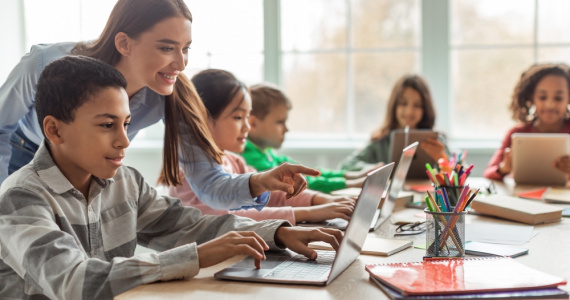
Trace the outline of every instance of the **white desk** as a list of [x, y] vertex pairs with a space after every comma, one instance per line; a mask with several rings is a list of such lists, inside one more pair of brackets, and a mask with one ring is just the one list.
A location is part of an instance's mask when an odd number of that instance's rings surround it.
[[[229, 299], [233, 300], [246, 299], [286, 300], [309, 299], [388, 299], [382, 291], [373, 283], [369, 281], [369, 275], [364, 269], [364, 264], [371, 263], [402, 262], [421, 261], [426, 250], [410, 248], [388, 257], [362, 255], [328, 286], [324, 287], [290, 285], [251, 283], [217, 280], [212, 277], [214, 273], [244, 258], [237, 257], [212, 267], [201, 270], [197, 277], [189, 280], [165, 282], [143, 285], [119, 295], [116, 299], [214, 299], [218, 300]], [[535, 226], [535, 231], [539, 233], [528, 243], [523, 246], [530, 249], [529, 254], [516, 258], [517, 261], [534, 268], [570, 280], [570, 219], [563, 219], [562, 222]], [[396, 227], [388, 222], [375, 232], [370, 234], [382, 237], [386, 233], [393, 233]], [[485, 222], [498, 223], [507, 221], [479, 216], [468, 215], [469, 222]], [[405, 239], [413, 239], [415, 244], [425, 244], [425, 233], [420, 235], [403, 237]], [[510, 187], [501, 183], [495, 183], [500, 192], [507, 191]], [[419, 211], [410, 209], [410, 214]], [[567, 285], [563, 289], [570, 290]]]

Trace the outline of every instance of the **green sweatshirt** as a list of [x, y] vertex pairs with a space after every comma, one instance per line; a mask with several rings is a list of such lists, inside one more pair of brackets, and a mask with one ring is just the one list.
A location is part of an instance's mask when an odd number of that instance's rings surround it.
[[[248, 165], [252, 166], [259, 171], [263, 171], [277, 166], [285, 162], [293, 163], [297, 164], [298, 163], [286, 156], [276, 154], [274, 150], [270, 148], [263, 150], [258, 147], [250, 141], [248, 139], [244, 151], [242, 154]], [[321, 175], [316, 177], [308, 176], [306, 178], [310, 189], [328, 193], [335, 190], [346, 188], [346, 181], [344, 177], [344, 171], [338, 171], [323, 169], [319, 168]]]

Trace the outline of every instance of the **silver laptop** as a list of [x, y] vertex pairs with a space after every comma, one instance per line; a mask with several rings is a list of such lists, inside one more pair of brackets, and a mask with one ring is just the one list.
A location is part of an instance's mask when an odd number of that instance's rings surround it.
[[[374, 210], [375, 213], [370, 225], [369, 231], [373, 231], [377, 229], [390, 217], [394, 210], [396, 202], [399, 194], [402, 190], [410, 166], [412, 162], [417, 149], [419, 145], [419, 141], [414, 143], [403, 149], [396, 168], [393, 174], [389, 189], [381, 198], [384, 199], [380, 206]], [[334, 228], [344, 230], [349, 222], [341, 218], [336, 218], [327, 221], [314, 223], [299, 223], [298, 226], [321, 227]]]
[[553, 166], [553, 162], [560, 157], [569, 154], [570, 148], [570, 135], [563, 133], [514, 133], [511, 137], [512, 161], [514, 181], [518, 184], [539, 185], [557, 185], [564, 186], [567, 182], [567, 175]]
[[315, 285], [328, 285], [359, 256], [368, 232], [369, 225], [386, 187], [394, 164], [391, 163], [368, 174], [357, 202], [351, 219], [345, 232], [344, 237], [337, 252], [331, 251], [317, 251], [318, 257], [315, 261], [288, 250], [266, 252], [266, 260], [262, 261], [261, 269], [254, 268], [254, 258], [248, 257], [236, 264], [215, 273], [214, 278], [244, 281], [300, 284]]
[[390, 186], [387, 197], [385, 197], [383, 202], [376, 211], [370, 227], [371, 232], [377, 229], [388, 219], [389, 219], [394, 210], [399, 193], [402, 191], [404, 183], [420, 142], [415, 142], [401, 150], [403, 151], [391, 180]]

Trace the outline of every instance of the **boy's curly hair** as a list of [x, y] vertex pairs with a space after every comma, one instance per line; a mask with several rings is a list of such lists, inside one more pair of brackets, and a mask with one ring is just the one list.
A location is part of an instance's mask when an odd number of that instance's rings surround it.
[[521, 77], [514, 90], [511, 103], [509, 107], [512, 112], [512, 116], [513, 120], [525, 123], [534, 121], [535, 117], [531, 112], [531, 108], [533, 104], [533, 97], [537, 84], [545, 77], [549, 75], [559, 76], [564, 77], [570, 90], [570, 68], [568, 65], [560, 63], [561, 64], [534, 64], [521, 74]]

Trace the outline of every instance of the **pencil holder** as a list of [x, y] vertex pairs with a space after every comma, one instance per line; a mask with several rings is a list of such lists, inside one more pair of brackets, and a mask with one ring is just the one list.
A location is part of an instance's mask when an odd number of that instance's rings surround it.
[[465, 216], [467, 212], [463, 211], [459, 212], [432, 212], [426, 209], [426, 256], [431, 257], [461, 257], [465, 256]]
[[443, 185], [438, 187], [438, 189], [445, 189], [446, 192], [448, 197], [449, 204], [452, 206], [456, 206], [457, 202], [464, 187], [463, 185], [459, 186], [449, 186]]

